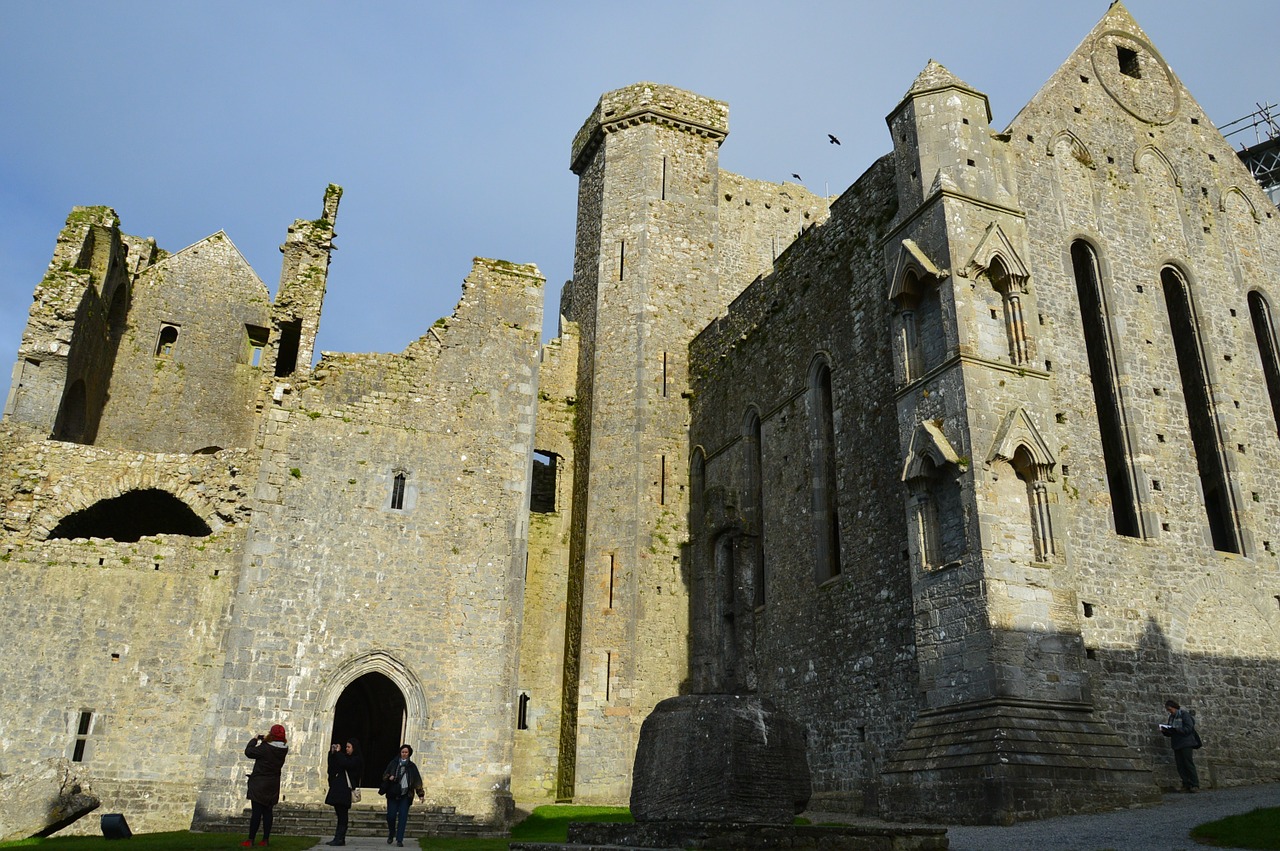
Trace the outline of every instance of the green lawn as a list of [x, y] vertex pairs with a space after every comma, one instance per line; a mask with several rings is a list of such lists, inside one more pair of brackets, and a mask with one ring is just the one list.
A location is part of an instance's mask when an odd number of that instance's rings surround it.
[[1280, 848], [1280, 807], [1258, 809], [1248, 813], [1232, 816], [1198, 826], [1191, 831], [1191, 836], [1201, 843], [1212, 846], [1273, 851]]
[[537, 807], [528, 818], [513, 827], [510, 839], [455, 839], [443, 838], [421, 839], [421, 847], [427, 851], [507, 851], [510, 841], [545, 842], [565, 842], [569, 822], [632, 822], [628, 808], [612, 807], [593, 807], [569, 805], [549, 805]]

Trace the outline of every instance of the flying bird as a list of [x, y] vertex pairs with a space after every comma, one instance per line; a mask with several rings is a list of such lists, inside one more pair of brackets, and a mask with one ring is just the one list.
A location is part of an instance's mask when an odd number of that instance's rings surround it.
[[797, 180], [802, 182], [803, 180], [800, 175], [796, 174], [797, 173], [792, 173], [791, 176]]
[[839, 139], [835, 136], [831, 134], [828, 134], [829, 141], [831, 144], [840, 145], [841, 143]]

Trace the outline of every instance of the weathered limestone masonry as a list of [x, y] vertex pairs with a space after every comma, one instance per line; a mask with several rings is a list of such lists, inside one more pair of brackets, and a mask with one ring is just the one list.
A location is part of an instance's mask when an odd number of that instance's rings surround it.
[[510, 818], [513, 735], [544, 280], [535, 267], [477, 258], [456, 310], [399, 355], [325, 355], [313, 371], [311, 361], [341, 189], [330, 186], [320, 220], [294, 222], [285, 246], [280, 299], [272, 305], [261, 282], [222, 232], [172, 256], [118, 230], [114, 211], [79, 207], [69, 217], [48, 275], [37, 291], [0, 437], [4, 469], [0, 567], [8, 594], [0, 619], [9, 654], [0, 731], [0, 774], [55, 756], [83, 764], [107, 810], [124, 811], [137, 831], [224, 822], [244, 808], [244, 742], [273, 722], [287, 724], [292, 748], [282, 791], [285, 801], [320, 805], [326, 790], [321, 768], [330, 738], [358, 734], [368, 750], [370, 786], [402, 740], [414, 743], [434, 804], [502, 825]]
[[520, 801], [556, 799], [564, 674], [564, 653], [568, 578], [569, 524], [572, 512], [573, 429], [577, 410], [576, 379], [579, 356], [575, 324], [566, 320], [562, 309], [559, 336], [543, 348], [540, 366], [534, 471], [529, 516], [529, 542], [524, 587], [525, 612], [520, 649], [514, 759], [512, 773], [512, 794]]
[[[566, 302], [580, 333], [563, 705], [557, 797], [591, 801], [626, 801], [639, 724], [658, 701], [679, 691], [688, 673], [688, 599], [680, 554], [687, 528], [687, 343], [752, 276], [766, 270], [779, 249], [809, 220], [825, 216], [825, 202], [793, 184], [780, 186], [729, 176], [721, 187], [716, 153], [727, 132], [727, 105], [671, 87], [642, 83], [605, 94], [574, 139], [570, 166], [580, 179], [575, 271]], [[733, 233], [720, 232], [721, 194], [745, 210], [733, 212]], [[723, 261], [747, 276], [728, 292], [718, 269]]]
[[998, 822], [1146, 801], [1176, 782], [1167, 742], [1154, 731], [1166, 695], [1196, 710], [1207, 745], [1197, 757], [1206, 785], [1280, 778], [1280, 736], [1270, 719], [1280, 698], [1280, 493], [1280, 354], [1272, 305], [1280, 295], [1280, 215], [1119, 2], [1006, 129], [993, 132], [986, 96], [931, 61], [887, 118], [893, 147], [836, 199], [719, 171], [728, 105], [668, 86], [642, 82], [604, 95], [573, 141], [571, 167], [580, 180], [574, 275], [561, 296], [561, 336], [539, 350], [544, 282], [536, 267], [477, 258], [456, 309], [399, 354], [324, 354], [312, 368], [341, 189], [328, 187], [320, 217], [290, 226], [276, 300], [221, 231], [173, 255], [123, 232], [109, 207], [75, 207], [35, 294], [0, 432], [0, 640], [13, 650], [0, 665], [0, 775], [52, 758], [67, 758], [139, 831], [225, 823], [243, 811], [244, 742], [276, 721], [291, 731], [282, 797], [291, 804], [321, 806], [328, 741], [355, 734], [366, 745], [368, 787], [402, 740], [415, 745], [433, 804], [501, 825], [519, 799], [626, 802], [639, 725], [661, 699], [713, 687], [756, 693], [807, 727], [814, 806], [913, 819]]
[[691, 347], [693, 464], [690, 561], [694, 579], [695, 674], [752, 684], [810, 726], [815, 797], [826, 805], [914, 818], [998, 822], [1145, 800], [1176, 782], [1167, 741], [1154, 732], [1162, 698], [1170, 693], [1194, 708], [1214, 744], [1198, 756], [1206, 783], [1252, 782], [1280, 775], [1271, 715], [1280, 649], [1276, 555], [1278, 499], [1266, 486], [1277, 464], [1280, 374], [1270, 304], [1280, 293], [1280, 226], [1274, 208], [1119, 2], [1005, 131], [991, 132], [986, 97], [931, 61], [887, 120], [895, 149], [831, 206], [831, 217], [779, 257], [774, 274], [752, 285]]
[[[543, 280], [535, 268], [477, 259], [453, 317], [441, 321], [400, 355], [325, 355], [312, 373], [279, 384], [264, 422], [255, 516], [227, 643], [221, 690], [206, 722], [215, 728], [196, 820], [224, 813], [242, 799], [243, 745], [249, 730], [279, 719], [293, 732], [285, 780], [287, 800], [321, 802], [325, 792], [323, 764], [345, 690], [370, 673], [389, 679], [403, 697], [403, 728], [370, 749], [374, 780], [401, 740], [413, 743], [431, 803], [499, 822], [509, 819], [515, 677], [520, 624]], [[388, 733], [372, 728], [361, 740]], [[404, 499], [396, 505], [397, 479]]]

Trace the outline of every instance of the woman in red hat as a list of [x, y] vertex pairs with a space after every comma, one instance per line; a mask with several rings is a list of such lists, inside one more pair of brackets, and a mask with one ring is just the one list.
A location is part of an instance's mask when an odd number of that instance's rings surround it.
[[254, 760], [253, 770], [248, 776], [248, 798], [251, 803], [251, 813], [249, 839], [241, 843], [243, 847], [252, 847], [260, 824], [263, 830], [263, 838], [259, 846], [269, 846], [273, 815], [273, 808], [279, 799], [281, 769], [288, 752], [285, 727], [275, 723], [266, 735], [259, 735], [250, 740], [245, 749], [245, 756]]

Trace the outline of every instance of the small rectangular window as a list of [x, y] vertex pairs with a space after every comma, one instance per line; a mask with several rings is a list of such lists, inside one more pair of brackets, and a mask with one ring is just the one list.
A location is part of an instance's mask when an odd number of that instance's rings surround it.
[[1141, 70], [1139, 56], [1135, 50], [1117, 45], [1117, 56], [1120, 72], [1125, 75], [1135, 79], [1141, 79]]
[[262, 355], [269, 338], [269, 332], [266, 328], [246, 324], [245, 328], [247, 345], [244, 362], [254, 367], [260, 367]]
[[559, 457], [554, 453], [535, 450], [533, 458], [532, 475], [530, 494], [530, 511], [536, 513], [552, 513], [556, 511], [557, 474]]

